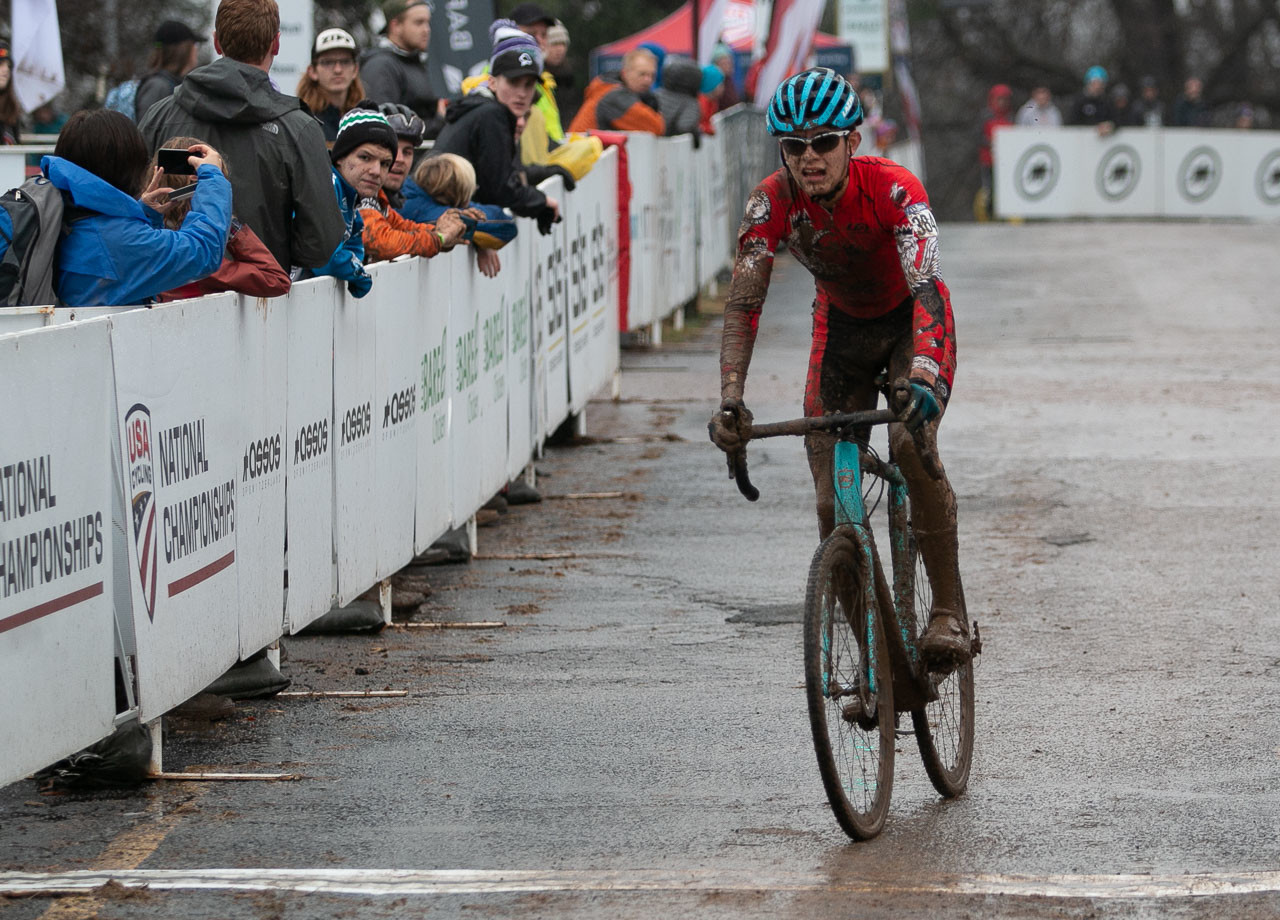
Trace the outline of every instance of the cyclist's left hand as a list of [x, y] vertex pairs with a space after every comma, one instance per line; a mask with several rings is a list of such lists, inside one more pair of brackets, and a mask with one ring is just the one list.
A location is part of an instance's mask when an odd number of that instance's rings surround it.
[[733, 453], [741, 449], [750, 437], [753, 416], [740, 399], [727, 398], [722, 401], [719, 409], [708, 424], [708, 429], [711, 440], [724, 452]]
[[899, 400], [898, 413], [900, 419], [910, 431], [916, 432], [926, 423], [940, 416], [941, 407], [932, 389], [925, 384], [910, 380], [906, 391], [907, 395]]

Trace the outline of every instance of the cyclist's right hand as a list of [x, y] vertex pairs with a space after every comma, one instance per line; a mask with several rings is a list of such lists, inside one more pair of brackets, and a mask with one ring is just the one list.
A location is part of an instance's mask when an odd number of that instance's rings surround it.
[[719, 409], [708, 424], [710, 439], [724, 452], [733, 453], [743, 448], [750, 437], [753, 417], [741, 399], [730, 397], [723, 400]]

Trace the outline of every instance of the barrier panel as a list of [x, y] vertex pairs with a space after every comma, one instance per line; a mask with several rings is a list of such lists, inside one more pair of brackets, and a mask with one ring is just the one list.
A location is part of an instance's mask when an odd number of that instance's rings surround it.
[[[149, 722], [203, 689], [236, 662], [356, 597], [467, 518], [530, 462], [542, 440], [616, 376], [619, 365], [619, 153], [611, 149], [569, 195], [558, 178], [543, 187], [562, 202], [563, 221], [542, 237], [530, 221], [500, 254], [503, 269], [494, 280], [479, 275], [472, 251], [372, 265], [373, 291], [359, 301], [329, 277], [300, 282], [284, 297], [266, 300], [223, 294], [149, 308], [0, 308], [0, 377], [10, 401], [0, 453], [0, 688], [7, 705], [0, 714], [0, 784], [103, 738], [127, 713], [117, 713], [113, 659], [132, 660], [137, 716]], [[727, 188], [737, 167], [711, 146], [695, 157], [688, 140], [638, 136], [637, 219], [644, 256], [636, 260], [642, 323], [657, 321], [696, 292], [701, 268], [717, 269], [728, 252], [705, 228], [723, 213], [699, 176], [720, 174]]]
[[651, 135], [631, 133], [627, 141], [628, 164], [632, 193], [630, 208], [630, 261], [629, 302], [626, 332], [649, 327], [661, 319], [658, 306], [662, 281], [659, 271], [661, 251], [660, 225], [661, 201], [659, 194], [659, 139]]
[[1143, 217], [1273, 219], [1280, 217], [1280, 132], [1197, 129], [1124, 128], [1104, 138], [1090, 127], [1049, 129], [1009, 128], [995, 133], [995, 212], [1002, 217], [1065, 218]]
[[99, 321], [68, 327], [34, 331], [0, 339], [0, 384], [6, 397], [4, 436], [0, 446], [0, 701], [0, 783], [16, 778], [95, 742], [112, 730], [114, 717], [112, 587], [112, 468], [106, 452], [111, 421], [111, 369], [110, 324]]

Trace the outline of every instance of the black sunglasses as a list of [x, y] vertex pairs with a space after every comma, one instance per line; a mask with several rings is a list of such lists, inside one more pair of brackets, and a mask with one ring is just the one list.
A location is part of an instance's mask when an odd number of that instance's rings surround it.
[[831, 152], [838, 146], [840, 139], [848, 136], [851, 132], [847, 130], [821, 133], [811, 138], [783, 137], [779, 139], [782, 152], [787, 157], [798, 158], [803, 155], [807, 147], [811, 146], [817, 155], [824, 155]]

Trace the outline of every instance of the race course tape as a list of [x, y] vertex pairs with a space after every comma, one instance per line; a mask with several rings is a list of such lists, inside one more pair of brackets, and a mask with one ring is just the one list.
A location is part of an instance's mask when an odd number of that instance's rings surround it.
[[267, 869], [86, 870], [57, 873], [0, 872], [0, 894], [13, 897], [89, 893], [107, 884], [154, 890], [270, 891], [375, 896], [494, 894], [543, 892], [678, 891], [860, 892], [1108, 900], [1176, 899], [1280, 893], [1280, 871], [1268, 871], [1167, 875], [1116, 874], [1104, 875], [1020, 875], [980, 874], [906, 882], [869, 878], [844, 881], [814, 874], [775, 875], [709, 870], [511, 870]]

